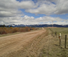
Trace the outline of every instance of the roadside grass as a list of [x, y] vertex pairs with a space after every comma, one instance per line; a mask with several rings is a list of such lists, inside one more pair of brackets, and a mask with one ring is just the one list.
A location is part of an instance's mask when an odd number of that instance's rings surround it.
[[21, 32], [28, 32], [32, 30], [37, 30], [37, 28], [31, 27], [0, 27], [0, 37], [3, 36], [7, 35], [14, 34]]
[[61, 46], [63, 47], [65, 43], [65, 35], [67, 35], [67, 48], [68, 46], [68, 28], [50, 28], [53, 32], [54, 37], [55, 36], [55, 32], [57, 32], [57, 38], [59, 38], [59, 33], [61, 33]]
[[24, 32], [14, 32], [16, 33], [12, 33], [4, 34], [0, 35], [0, 37], [12, 35], [22, 33]]
[[[68, 29], [67, 31], [68, 28], [45, 28], [46, 30], [46, 32], [39, 36], [28, 44], [26, 45], [28, 46], [24, 46], [24, 51], [23, 49], [15, 52], [13, 52], [8, 55], [4, 56], [5, 57], [68, 57], [68, 38], [67, 41], [67, 46], [66, 50], [64, 47], [65, 39], [65, 35], [68, 35], [68, 31], [67, 33]], [[60, 31], [62, 33], [61, 42], [61, 46], [59, 46], [59, 38], [58, 38]], [[55, 32], [56, 31], [58, 34], [56, 38], [54, 31]], [[53, 36], [52, 34], [53, 31]]]
[[[67, 45], [66, 46], [67, 48], [63, 47], [65, 46], [65, 35], [68, 35], [68, 31], [67, 33], [68, 29], [67, 31], [68, 28], [48, 28], [49, 32], [49, 35], [47, 36], [48, 40], [49, 41], [45, 42], [45, 44], [41, 50], [40, 52], [41, 52], [39, 55], [39, 57], [68, 57], [68, 38], [67, 41]], [[59, 38], [58, 38], [60, 31], [62, 33], [61, 42], [61, 46], [59, 46]], [[56, 32], [54, 31], [58, 32], [58, 33], [57, 37], [56, 37], [54, 32]], [[53, 36], [52, 34], [53, 31]], [[46, 40], [46, 39], [45, 38], [45, 40]]]
[[[9, 35], [13, 35], [21, 33], [25, 33], [30, 31], [25, 31], [27, 32], [18, 32], [12, 33], [4, 34], [0, 34], [0, 37], [9, 36]], [[37, 31], [35, 30], [30, 30], [33, 31]], [[36, 30], [40, 30], [42, 29], [38, 29]]]
[[[54, 55], [54, 57], [68, 57], [68, 37], [67, 38], [66, 49], [65, 46], [65, 35], [67, 35], [68, 36], [68, 28], [50, 28], [51, 31], [52, 29], [53, 35], [53, 44], [52, 42], [50, 46], [52, 50], [49, 52], [54, 54], [51, 54], [53, 56]], [[61, 46], [59, 46], [59, 33], [61, 33]], [[55, 32], [57, 32], [57, 37], [55, 36]], [[51, 39], [51, 41], [52, 41], [52, 40]], [[54, 47], [51, 47], [52, 46]], [[51, 56], [50, 55], [50, 57], [51, 57]]]

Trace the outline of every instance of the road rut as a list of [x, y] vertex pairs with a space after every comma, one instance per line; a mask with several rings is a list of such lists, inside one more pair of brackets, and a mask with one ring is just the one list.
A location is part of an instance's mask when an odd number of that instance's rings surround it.
[[25, 45], [31, 41], [38, 36], [45, 32], [45, 30], [43, 29], [41, 30], [31, 31], [29, 32], [21, 33], [13, 35], [6, 36], [2, 37], [0, 37], [0, 56], [2, 56], [6, 54], [8, 54], [15, 51], [22, 49], [24, 46]]

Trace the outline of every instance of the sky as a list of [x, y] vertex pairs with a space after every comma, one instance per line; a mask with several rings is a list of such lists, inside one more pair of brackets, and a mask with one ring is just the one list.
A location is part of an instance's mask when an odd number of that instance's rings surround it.
[[27, 25], [42, 24], [53, 24], [64, 25], [68, 25], [68, 0], [0, 0], [0, 25], [4, 25], [2, 24], [9, 25], [16, 24], [17, 25], [22, 24]]

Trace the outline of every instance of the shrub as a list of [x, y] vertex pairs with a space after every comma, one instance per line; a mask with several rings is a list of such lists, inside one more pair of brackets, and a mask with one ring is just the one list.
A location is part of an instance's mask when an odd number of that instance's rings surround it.
[[27, 27], [0, 27], [0, 34], [4, 34], [11, 33], [20, 32], [24, 32], [32, 30], [35, 30], [35, 28]]

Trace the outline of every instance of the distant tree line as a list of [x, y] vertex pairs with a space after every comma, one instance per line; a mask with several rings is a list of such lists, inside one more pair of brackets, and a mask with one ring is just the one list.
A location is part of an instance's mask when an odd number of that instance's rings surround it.
[[11, 26], [5, 25], [0, 25], [0, 27], [13, 27], [10, 25]]
[[5, 25], [0, 25], [0, 27], [5, 27]]

